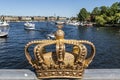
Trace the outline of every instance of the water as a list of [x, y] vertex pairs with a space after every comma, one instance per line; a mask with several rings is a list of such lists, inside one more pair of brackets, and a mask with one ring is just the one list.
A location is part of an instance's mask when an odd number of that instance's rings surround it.
[[[75, 39], [80, 40], [80, 39], [84, 40], [88, 40], [94, 43], [96, 47], [96, 53], [95, 57], [93, 61], [90, 65], [89, 68], [120, 68], [120, 31], [120, 27], [114, 28], [116, 27], [99, 27], [101, 28], [95, 27], [83, 27], [77, 28], [79, 27], [70, 26], [64, 25], [66, 26], [62, 29], [65, 31], [65, 38], [68, 39]], [[35, 40], [39, 40], [46, 39], [46, 34], [56, 31], [58, 29], [53, 24], [45, 22], [35, 22], [36, 26], [36, 30], [30, 31], [24, 30], [24, 25], [23, 27], [24, 22], [21, 22], [17, 23], [10, 23], [10, 28], [11, 26], [9, 33], [8, 38], [0, 38], [0, 69], [32, 69], [28, 62], [27, 61], [24, 54], [24, 46], [30, 41]]]

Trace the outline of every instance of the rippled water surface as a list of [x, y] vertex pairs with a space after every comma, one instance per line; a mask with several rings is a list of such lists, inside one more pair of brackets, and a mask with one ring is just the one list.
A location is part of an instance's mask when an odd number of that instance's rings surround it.
[[[65, 38], [67, 39], [88, 40], [94, 43], [96, 47], [96, 53], [95, 57], [93, 61], [90, 65], [89, 68], [120, 68], [120, 31], [120, 27], [79, 27], [64, 25], [63, 31], [64, 29], [65, 33]], [[57, 28], [56, 28], [54, 24], [49, 23], [45, 22], [35, 22], [36, 26], [36, 30], [30, 31], [24, 30], [24, 25], [23, 27], [24, 22], [21, 22], [17, 23], [10, 23], [10, 29], [9, 33], [8, 38], [0, 38], [0, 68], [3, 69], [7, 68], [8, 69], [14, 68], [15, 69], [31, 69], [31, 65], [29, 65], [25, 57], [24, 52], [24, 46], [30, 41], [34, 40], [38, 40], [47, 39], [46, 36], [48, 33], [55, 32]]]

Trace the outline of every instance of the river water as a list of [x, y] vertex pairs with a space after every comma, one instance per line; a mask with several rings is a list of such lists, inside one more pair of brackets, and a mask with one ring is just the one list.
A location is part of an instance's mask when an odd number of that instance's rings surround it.
[[[96, 47], [96, 53], [95, 57], [93, 61], [90, 65], [89, 68], [120, 68], [120, 27], [79, 27], [64, 25], [64, 27], [63, 29], [65, 33], [65, 38], [68, 39], [86, 40], [93, 42]], [[29, 41], [36, 40], [40, 40], [47, 39], [46, 36], [48, 34], [52, 32], [55, 32], [57, 29], [55, 25], [51, 23], [45, 22], [35, 22], [36, 26], [36, 29], [32, 31], [30, 31], [24, 30], [24, 25], [23, 27], [24, 22], [20, 22], [16, 23], [10, 23], [10, 29], [9, 34], [7, 38], [0, 38], [0, 69], [32, 69], [28, 62], [27, 62], [26, 58], [24, 54], [24, 47]]]

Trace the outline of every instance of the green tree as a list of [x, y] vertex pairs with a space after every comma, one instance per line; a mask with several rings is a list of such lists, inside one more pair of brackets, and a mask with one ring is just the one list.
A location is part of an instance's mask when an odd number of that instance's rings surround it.
[[96, 16], [96, 23], [103, 26], [106, 22], [106, 20], [105, 20], [103, 15], [99, 16]]
[[94, 22], [95, 22], [95, 17], [98, 15], [100, 15], [100, 11], [99, 7], [95, 7], [92, 12], [91, 15], [91, 21]]
[[116, 24], [120, 18], [120, 2], [117, 2], [113, 3], [110, 7], [104, 6], [99, 7], [95, 7], [91, 13], [90, 15], [85, 8], [82, 8], [77, 16], [78, 16], [78, 20], [81, 21], [85, 21], [89, 19], [90, 20], [89, 18], [91, 18], [92, 23], [93, 22], [96, 22], [98, 24], [103, 25], [107, 23], [112, 24]]
[[81, 21], [85, 21], [89, 18], [89, 14], [85, 8], [82, 8], [77, 16], [78, 16], [78, 20]]
[[120, 2], [117, 2], [113, 3], [111, 7], [110, 7], [112, 12], [114, 12], [114, 14], [119, 12], [120, 6]]
[[114, 22], [112, 21], [114, 18], [114, 16], [107, 16], [106, 19], [106, 23], [109, 23], [107, 24], [112, 23]]
[[118, 4], [118, 9], [120, 12], [120, 1]]
[[114, 19], [116, 23], [117, 23], [117, 22], [120, 18], [120, 13], [116, 13]]
[[114, 24], [115, 23], [117, 23], [117, 20], [120, 19], [119, 16], [120, 12], [119, 8], [120, 10], [120, 2], [115, 2], [115, 4], [114, 2], [110, 8], [110, 12], [109, 13], [111, 14], [109, 15], [114, 17], [111, 22]]
[[92, 12], [92, 14], [97, 15], [101, 14], [100, 13], [100, 11], [99, 7], [95, 7]]
[[101, 6], [100, 9], [100, 13], [102, 14], [106, 14], [108, 10], [108, 7], [104, 6]]
[[[109, 7], [103, 6], [100, 7], [100, 14], [96, 16], [98, 17], [95, 17], [96, 23], [101, 24], [99, 25], [104, 25], [106, 23], [114, 24], [118, 22], [117, 21], [120, 19], [119, 14], [120, 16], [120, 2], [116, 2], [112, 4], [113, 5]], [[100, 23], [100, 21], [101, 21], [101, 22]]]

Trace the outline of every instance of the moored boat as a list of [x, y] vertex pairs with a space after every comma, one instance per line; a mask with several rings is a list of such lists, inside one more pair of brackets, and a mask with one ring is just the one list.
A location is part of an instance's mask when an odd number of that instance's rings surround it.
[[9, 28], [9, 23], [8, 23], [4, 21], [5, 22], [0, 22], [0, 37], [7, 37], [9, 30], [10, 26]]
[[5, 21], [1, 22], [3, 21], [0, 21], [0, 26], [10, 26], [8, 25], [10, 24]]
[[48, 34], [46, 35], [47, 39], [55, 39], [55, 34], [53, 33]]
[[90, 27], [94, 26], [93, 25], [92, 23], [84, 23], [83, 26]]
[[79, 26], [80, 24], [80, 22], [76, 21], [67, 21], [66, 24], [68, 25]]
[[0, 38], [7, 37], [8, 33], [6, 32], [0, 32]]
[[26, 22], [24, 25], [24, 29], [30, 30], [35, 29], [35, 24], [30, 22]]

